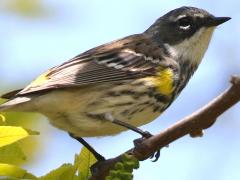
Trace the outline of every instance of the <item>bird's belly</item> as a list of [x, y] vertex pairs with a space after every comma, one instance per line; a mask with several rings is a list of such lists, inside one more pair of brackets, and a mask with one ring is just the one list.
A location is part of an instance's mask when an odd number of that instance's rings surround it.
[[[56, 114], [52, 115], [49, 116], [51, 124], [52, 124], [57, 127], [68, 132], [70, 132], [80, 137], [92, 137], [101, 136], [114, 135], [120, 133], [120, 132], [128, 130], [127, 128], [119, 126], [120, 125], [115, 124], [108, 120], [93, 118], [87, 116], [83, 113], [76, 112], [70, 113], [62, 113], [64, 112], [57, 114], [60, 116], [56, 116]], [[131, 118], [126, 118], [126, 120], [124, 116], [119, 115], [119, 117], [122, 117], [121, 120], [137, 127], [148, 123], [152, 121], [157, 118], [160, 114], [159, 112], [153, 114], [151, 109], [147, 109], [143, 111], [131, 116]], [[118, 114], [118, 112], [114, 110], [113, 114]]]
[[[61, 129], [72, 133], [81, 137], [88, 137], [112, 135], [119, 133], [128, 129], [112, 123], [111, 120], [105, 118], [105, 114], [110, 114], [115, 119], [126, 122], [135, 126], [140, 126], [149, 123], [158, 117], [166, 105], [166, 103], [157, 102], [155, 98], [146, 93], [144, 89], [138, 89], [138, 91], [126, 91], [125, 87], [118, 88], [117, 90], [115, 86], [107, 91], [103, 91], [91, 89], [85, 92], [81, 89], [69, 92], [63, 91], [59, 91], [52, 93], [48, 93], [44, 99], [43, 95], [40, 100], [35, 104], [41, 104], [41, 107], [47, 107], [41, 111], [45, 114], [53, 125]], [[120, 94], [115, 94], [112, 92], [120, 92]], [[48, 99], [52, 99], [51, 103]]]

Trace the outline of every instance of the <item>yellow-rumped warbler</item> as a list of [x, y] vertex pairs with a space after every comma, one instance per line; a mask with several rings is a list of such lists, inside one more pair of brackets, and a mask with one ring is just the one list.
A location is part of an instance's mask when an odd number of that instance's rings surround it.
[[92, 148], [80, 137], [90, 137], [112, 135], [119, 133], [129, 128], [138, 132], [144, 135], [144, 132], [135, 127], [149, 123], [158, 117], [174, 100], [185, 86], [197, 68], [204, 54], [207, 49], [214, 30], [216, 26], [229, 20], [229, 17], [215, 17], [204, 10], [192, 7], [182, 7], [171, 11], [161, 17], [143, 33], [132, 35], [92, 49], [81, 54], [68, 61], [45, 72], [23, 90], [11, 92], [2, 97], [10, 99], [0, 107], [0, 111], [23, 111], [38, 112], [47, 116], [53, 125], [68, 132], [73, 136], [78, 138], [81, 142], [89, 148]]

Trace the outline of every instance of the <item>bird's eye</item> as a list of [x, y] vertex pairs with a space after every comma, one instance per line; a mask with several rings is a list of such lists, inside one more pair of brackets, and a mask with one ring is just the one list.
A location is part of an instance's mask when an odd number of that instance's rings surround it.
[[181, 29], [186, 30], [190, 29], [190, 28], [192, 24], [192, 22], [190, 18], [188, 17], [184, 17], [178, 20], [178, 24]]

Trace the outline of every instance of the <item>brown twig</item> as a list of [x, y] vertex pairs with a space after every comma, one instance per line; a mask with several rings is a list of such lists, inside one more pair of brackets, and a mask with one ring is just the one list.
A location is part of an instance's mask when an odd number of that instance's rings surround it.
[[[193, 137], [202, 135], [202, 130], [208, 128], [213, 125], [217, 118], [227, 110], [230, 108], [240, 100], [240, 76], [234, 76], [231, 80], [232, 86], [228, 89], [199, 110], [188, 116], [179, 121], [163, 131], [158, 134], [153, 136], [150, 138], [145, 140], [138, 146], [126, 152], [130, 154], [139, 160], [144, 160], [149, 158], [153, 153], [162, 148], [168, 145], [174, 141], [188, 134]], [[101, 162], [92, 167], [93, 173], [91, 180], [104, 180], [108, 174], [110, 170], [114, 167], [115, 163], [121, 161], [122, 154], [120, 156]]]

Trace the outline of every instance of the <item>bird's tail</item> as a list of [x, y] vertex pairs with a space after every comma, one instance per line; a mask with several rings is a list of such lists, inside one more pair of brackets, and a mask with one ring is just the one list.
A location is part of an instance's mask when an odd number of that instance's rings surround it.
[[24, 107], [26, 103], [27, 102], [31, 100], [31, 98], [27, 97], [18, 97], [14, 98], [0, 105], [0, 112], [13, 111], [24, 111]]

